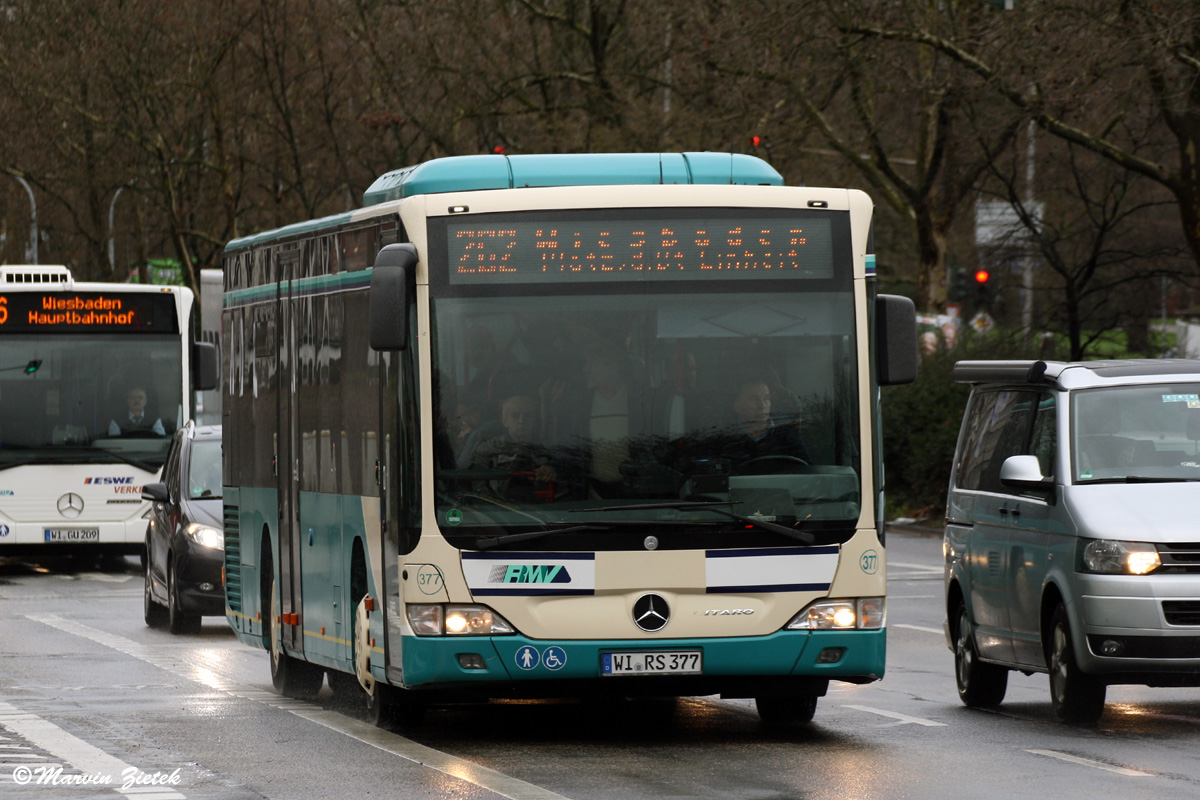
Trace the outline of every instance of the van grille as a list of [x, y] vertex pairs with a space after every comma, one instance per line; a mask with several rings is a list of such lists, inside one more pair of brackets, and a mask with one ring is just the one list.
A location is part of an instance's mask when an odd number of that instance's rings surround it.
[[1156, 544], [1162, 564], [1157, 572], [1182, 573], [1200, 573], [1200, 542], [1184, 543], [1173, 542]]
[[226, 605], [229, 610], [240, 613], [243, 607], [242, 600], [242, 587], [240, 541], [239, 506], [230, 504], [227, 499], [224, 506], [225, 556], [225, 587]]
[[1169, 600], [1162, 602], [1163, 613], [1168, 624], [1182, 626], [1200, 626], [1200, 601], [1194, 600]]

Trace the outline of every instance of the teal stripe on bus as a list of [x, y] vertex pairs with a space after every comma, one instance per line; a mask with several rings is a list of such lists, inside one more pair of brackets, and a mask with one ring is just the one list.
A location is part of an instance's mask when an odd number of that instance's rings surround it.
[[366, 288], [370, 283], [372, 269], [292, 280], [228, 292], [223, 296], [223, 305], [227, 308], [238, 307], [273, 299], [280, 293], [290, 293], [291, 297], [321, 295]]

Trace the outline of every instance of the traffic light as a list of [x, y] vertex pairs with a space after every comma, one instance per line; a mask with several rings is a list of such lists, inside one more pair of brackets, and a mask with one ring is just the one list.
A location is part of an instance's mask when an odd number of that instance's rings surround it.
[[990, 305], [991, 299], [990, 273], [985, 268], [978, 268], [974, 275], [976, 287], [976, 299], [979, 310], [987, 309]]
[[955, 303], [963, 303], [969, 299], [969, 288], [967, 284], [967, 274], [965, 269], [958, 267], [953, 269], [950, 275], [950, 284], [947, 288], [947, 296], [949, 301]]

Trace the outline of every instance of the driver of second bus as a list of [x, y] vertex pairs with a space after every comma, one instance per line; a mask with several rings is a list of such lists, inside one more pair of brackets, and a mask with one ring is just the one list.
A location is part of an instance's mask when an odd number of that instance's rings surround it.
[[549, 498], [551, 487], [557, 476], [546, 449], [535, 442], [538, 417], [538, 405], [533, 396], [526, 394], [514, 394], [504, 399], [500, 406], [500, 420], [505, 429], [504, 435], [481, 443], [474, 453], [474, 465], [477, 469], [506, 471], [507, 475], [486, 480], [487, 487], [497, 495], [516, 501], [530, 501]]
[[149, 432], [160, 436], [165, 436], [166, 432], [161, 419], [147, 415], [147, 393], [143, 387], [135, 385], [128, 390], [126, 401], [128, 410], [126, 414], [111, 420], [108, 429], [108, 434], [113, 437], [133, 434], [143, 431]]
[[732, 403], [732, 408], [737, 420], [733, 425], [723, 454], [729, 457], [734, 466], [769, 457], [787, 457], [810, 464], [810, 458], [798, 431], [793, 424], [777, 423], [772, 414], [772, 401], [770, 384], [763, 376], [753, 375], [744, 378], [739, 382]]

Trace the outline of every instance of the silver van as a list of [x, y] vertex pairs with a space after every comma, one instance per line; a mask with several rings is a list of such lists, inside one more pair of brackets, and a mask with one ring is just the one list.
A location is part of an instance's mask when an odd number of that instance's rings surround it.
[[1033, 361], [962, 361], [954, 368], [953, 379], [973, 385], [958, 439], [948, 494], [944, 540], [947, 643], [954, 654], [959, 696], [968, 707], [997, 706], [1004, 698], [1009, 670], [1049, 673], [1052, 705], [1059, 720], [1092, 723], [1103, 713], [1107, 685], [1200, 686], [1200, 361], [1163, 359], [1068, 363]]

